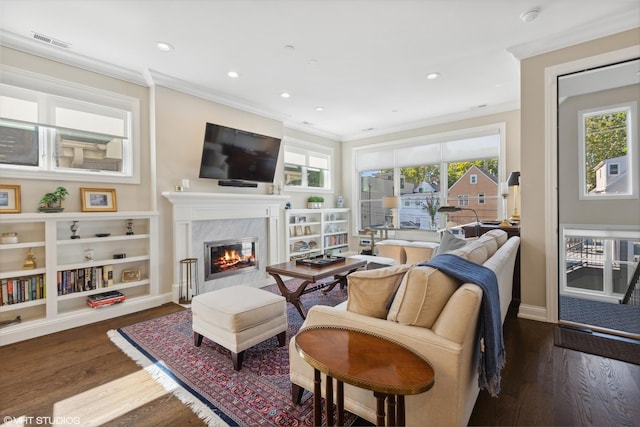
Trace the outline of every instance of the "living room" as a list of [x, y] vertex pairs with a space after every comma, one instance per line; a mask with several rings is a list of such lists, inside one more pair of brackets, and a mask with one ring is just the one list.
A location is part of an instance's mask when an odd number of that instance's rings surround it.
[[[331, 154], [331, 189], [320, 192], [329, 208], [336, 206], [338, 196], [343, 196], [345, 206], [355, 210], [358, 204], [358, 176], [353, 173], [356, 153], [364, 147], [391, 145], [413, 139], [442, 137], [495, 128], [504, 131], [504, 173], [520, 171], [526, 185], [520, 201], [521, 271], [521, 318], [554, 324], [557, 317], [549, 291], [549, 237], [545, 232], [552, 209], [547, 186], [539, 171], [548, 171], [548, 81], [547, 69], [589, 58], [597, 58], [603, 65], [637, 57], [640, 33], [637, 25], [628, 29], [606, 32], [590, 39], [576, 39], [566, 44], [521, 53], [519, 64], [520, 102], [510, 106], [486, 107], [483, 113], [452, 115], [446, 119], [428, 120], [413, 128], [378, 133], [370, 131], [355, 137], [342, 139], [301, 126], [288, 126], [284, 118], [261, 114], [259, 110], [223, 102], [207, 93], [195, 93], [193, 86], [171, 78], [162, 72], [150, 70], [147, 76], [125, 78], [116, 72], [98, 71], [72, 57], [66, 61], [4, 30], [0, 50], [4, 78], [17, 69], [46, 79], [46, 83], [64, 81], [79, 87], [114, 93], [137, 100], [139, 107], [137, 182], [68, 180], [50, 176], [12, 177], [3, 173], [3, 185], [20, 186], [21, 213], [37, 213], [40, 197], [62, 184], [70, 193], [64, 201], [65, 215], [83, 214], [82, 187], [114, 189], [117, 197], [117, 221], [125, 226], [128, 212], [151, 212], [148, 218], [136, 223], [134, 231], [140, 235], [155, 222], [157, 235], [150, 237], [158, 249], [147, 273], [156, 281], [146, 300], [138, 305], [140, 310], [178, 300], [180, 268], [178, 260], [194, 254], [187, 252], [176, 254], [175, 208], [165, 193], [180, 193], [176, 197], [188, 198], [215, 192], [211, 205], [218, 204], [219, 198], [238, 196], [257, 199], [274, 195], [282, 209], [279, 213], [284, 219], [284, 206], [287, 201], [295, 208], [304, 208], [308, 197], [320, 193], [316, 190], [288, 188], [284, 183], [284, 166], [281, 155], [272, 184], [260, 184], [255, 188], [225, 187], [217, 185], [216, 181], [198, 178], [205, 125], [212, 122], [239, 129], [282, 139], [284, 146]], [[42, 325], [19, 332], [30, 338], [112, 317], [106, 314], [90, 320], [74, 318]], [[351, 219], [352, 229], [350, 250], [359, 251], [357, 227], [359, 216], [354, 213]], [[273, 262], [284, 261], [284, 247], [276, 246], [277, 253], [270, 256]], [[80, 235], [101, 232], [80, 221]], [[1, 320], [9, 320], [15, 312], [0, 312]], [[514, 199], [510, 196], [508, 210], [514, 208]], [[45, 253], [35, 258], [44, 263]]]

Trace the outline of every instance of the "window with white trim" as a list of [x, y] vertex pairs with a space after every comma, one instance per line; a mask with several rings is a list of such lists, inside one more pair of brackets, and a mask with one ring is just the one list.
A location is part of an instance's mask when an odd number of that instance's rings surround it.
[[472, 185], [476, 185], [478, 181], [478, 177], [477, 174], [470, 174], [470, 184]]
[[77, 86], [47, 78], [46, 83], [47, 92], [19, 86], [22, 82], [27, 87], [32, 78], [21, 79], [20, 73], [9, 72], [11, 84], [0, 83], [0, 170], [4, 176], [45, 179], [61, 179], [91, 181], [139, 182], [138, 172], [134, 168], [134, 120], [138, 118], [139, 103], [136, 99]]
[[[498, 126], [461, 132], [463, 136], [446, 134], [354, 148], [354, 159], [360, 191], [353, 196], [358, 198], [357, 212], [359, 220], [357, 225], [360, 229], [382, 227], [385, 223], [385, 217], [393, 215], [394, 226], [400, 228], [436, 229], [447, 224], [466, 224], [470, 217], [467, 211], [443, 214], [436, 211], [441, 205], [473, 207], [481, 219], [498, 219], [498, 176], [504, 176], [504, 168], [501, 164], [502, 143], [501, 130]], [[482, 170], [490, 179], [480, 179], [480, 174], [473, 172], [476, 176], [477, 190], [483, 190], [481, 203], [478, 196], [470, 196], [464, 188], [469, 181], [463, 176], [473, 167]], [[382, 203], [384, 196], [399, 196], [401, 200], [400, 208], [392, 214]]]
[[285, 142], [284, 153], [284, 185], [289, 188], [312, 189], [318, 189], [331, 190], [331, 175], [332, 155], [328, 152], [324, 153], [319, 150], [313, 151]]
[[614, 198], [637, 198], [639, 192], [637, 183], [638, 165], [638, 154], [637, 105], [635, 101], [627, 103], [579, 111], [579, 179], [579, 199]]

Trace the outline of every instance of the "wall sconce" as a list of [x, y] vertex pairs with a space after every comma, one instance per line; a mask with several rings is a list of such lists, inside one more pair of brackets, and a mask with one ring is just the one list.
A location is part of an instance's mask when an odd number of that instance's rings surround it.
[[475, 224], [476, 232], [476, 237], [479, 237], [479, 230], [480, 222], [477, 213], [474, 209], [470, 208], [466, 208], [454, 206], [440, 206], [437, 211], [440, 213], [450, 213], [465, 210], [471, 211], [474, 213], [476, 220]]
[[400, 207], [400, 201], [399, 197], [395, 196], [384, 196], [382, 200], [382, 207], [390, 210], [390, 214], [385, 216], [385, 227], [390, 227], [388, 228], [394, 227], [393, 214], [393, 209], [396, 209]]
[[509, 187], [514, 187], [514, 207], [512, 215], [510, 220], [520, 222], [520, 216], [518, 208], [519, 201], [518, 192], [520, 184], [520, 171], [515, 171], [510, 173], [507, 183]]

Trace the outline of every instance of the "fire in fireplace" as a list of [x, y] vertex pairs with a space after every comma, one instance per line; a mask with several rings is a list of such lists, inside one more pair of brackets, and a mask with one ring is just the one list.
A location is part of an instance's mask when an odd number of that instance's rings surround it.
[[232, 240], [204, 242], [205, 258], [205, 280], [210, 280], [230, 275], [255, 271], [258, 269], [257, 238], [245, 238]]

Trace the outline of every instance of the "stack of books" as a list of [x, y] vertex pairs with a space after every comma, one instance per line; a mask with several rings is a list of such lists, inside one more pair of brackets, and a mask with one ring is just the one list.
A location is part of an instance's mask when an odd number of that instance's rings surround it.
[[111, 291], [107, 292], [91, 295], [87, 298], [87, 302], [90, 307], [97, 308], [111, 305], [123, 302], [126, 298], [124, 294], [118, 291]]

